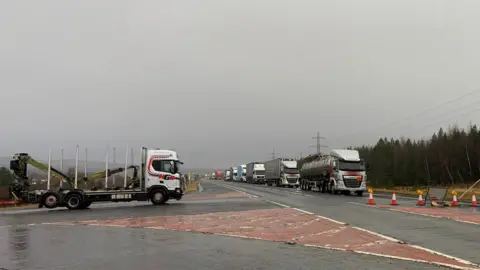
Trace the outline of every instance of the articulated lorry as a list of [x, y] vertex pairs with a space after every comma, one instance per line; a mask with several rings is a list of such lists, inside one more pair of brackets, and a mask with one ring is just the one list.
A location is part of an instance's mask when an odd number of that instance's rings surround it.
[[295, 159], [287, 158], [279, 158], [267, 161], [264, 163], [265, 168], [265, 181], [268, 186], [274, 185], [280, 187], [299, 187], [299, 182], [300, 176], [299, 171], [297, 167], [297, 162]]
[[[14, 180], [11, 186], [14, 196], [26, 202], [30, 202], [32, 192], [40, 195], [34, 197], [39, 206], [48, 208], [65, 207], [72, 210], [88, 208], [93, 202], [110, 201], [114, 202], [137, 201], [150, 201], [155, 205], [160, 205], [165, 203], [170, 199], [180, 200], [184, 194], [179, 172], [181, 162], [176, 152], [171, 150], [149, 149], [141, 147], [141, 167], [133, 166], [109, 170], [107, 162], [105, 171], [87, 176], [82, 179], [77, 178], [77, 167], [74, 179], [51, 167], [51, 160], [50, 156], [48, 166], [35, 160], [26, 153], [16, 153], [10, 163], [10, 168], [13, 172]], [[47, 184], [47, 190], [29, 191], [30, 181], [27, 176], [27, 165], [33, 166], [48, 173]], [[126, 176], [123, 188], [108, 189], [108, 177], [116, 173], [124, 171], [130, 168], [134, 170], [134, 175], [128, 182]], [[105, 189], [85, 189], [81, 188], [86, 182], [105, 177]], [[61, 187], [57, 189], [51, 188], [50, 181], [51, 174], [69, 183], [68, 187]], [[141, 174], [140, 178], [136, 175], [139, 170]], [[78, 147], [77, 150], [77, 161], [78, 165]]]
[[217, 171], [215, 172], [215, 176], [214, 180], [223, 180], [223, 171]]
[[266, 183], [265, 182], [265, 167], [263, 163], [257, 162], [252, 162], [247, 164], [246, 169], [246, 179], [247, 183], [262, 184]]
[[224, 173], [224, 177], [225, 175], [224, 180], [227, 181], [231, 181], [231, 171], [229, 170], [225, 170]]
[[235, 166], [230, 168], [231, 173], [231, 177], [232, 181], [237, 181], [238, 173], [238, 167]]
[[237, 179], [235, 179], [239, 182], [246, 182], [246, 165], [241, 165], [237, 167]]
[[368, 189], [366, 184], [367, 178], [366, 171], [368, 170], [368, 166], [360, 156], [357, 150], [337, 149], [332, 151], [327, 155], [312, 155], [307, 157], [300, 161], [301, 165], [300, 171], [301, 177], [300, 186], [302, 190], [308, 190], [317, 189], [323, 193], [328, 192], [334, 194], [342, 193], [347, 194], [354, 192], [359, 196], [363, 196], [363, 193]]

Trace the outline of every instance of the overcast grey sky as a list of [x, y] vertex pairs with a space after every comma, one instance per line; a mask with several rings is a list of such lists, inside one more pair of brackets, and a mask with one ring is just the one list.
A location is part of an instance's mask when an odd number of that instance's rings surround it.
[[226, 1], [222, 0], [142, 1], [59, 1], [0, 1], [0, 79], [2, 127], [0, 134], [0, 156], [9, 156], [20, 150], [44, 158], [51, 147], [58, 157], [62, 145], [73, 158], [75, 143], [88, 148], [92, 158], [102, 160], [107, 143], [122, 151], [127, 142], [137, 150], [141, 145], [164, 148], [176, 148], [189, 167], [223, 167], [267, 159], [273, 148], [283, 156], [297, 157], [314, 151], [312, 138], [319, 130], [329, 148], [376, 142], [379, 136], [428, 136], [440, 126], [458, 122], [462, 126], [479, 118], [479, 113], [463, 114], [480, 106], [480, 93], [440, 108], [426, 116], [416, 117], [401, 125], [388, 125], [392, 122], [480, 88], [480, 15], [480, 1], [444, 0], [313, 0], [309, 1], [259, 0]]

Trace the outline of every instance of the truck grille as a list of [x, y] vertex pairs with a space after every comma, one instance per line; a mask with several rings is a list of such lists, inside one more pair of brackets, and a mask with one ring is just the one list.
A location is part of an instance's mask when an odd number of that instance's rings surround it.
[[295, 184], [297, 182], [297, 178], [287, 178], [287, 182], [290, 184]]
[[357, 179], [345, 179], [344, 177], [344, 183], [347, 188], [358, 188], [360, 187], [362, 182], [360, 181], [355, 180]]

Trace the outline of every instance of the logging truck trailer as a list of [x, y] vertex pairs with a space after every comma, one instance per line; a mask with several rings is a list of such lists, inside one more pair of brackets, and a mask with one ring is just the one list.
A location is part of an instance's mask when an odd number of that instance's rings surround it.
[[[77, 167], [75, 170], [75, 179], [70, 179], [61, 172], [51, 167], [51, 155], [49, 155], [49, 164], [46, 166], [34, 160], [27, 153], [20, 153], [16, 154], [10, 163], [10, 168], [13, 172], [15, 180], [12, 184], [11, 188], [16, 196], [23, 199], [31, 192], [28, 190], [29, 184], [29, 180], [27, 177], [27, 164], [41, 169], [45, 167], [48, 171], [47, 190], [35, 191], [39, 195], [37, 201], [39, 208], [44, 207], [51, 209], [58, 207], [66, 207], [72, 210], [83, 209], [87, 208], [94, 202], [119, 202], [142, 201], [150, 201], [155, 205], [161, 205], [166, 203], [170, 199], [180, 200], [184, 194], [181, 183], [180, 170], [180, 164], [184, 164], [179, 159], [178, 155], [175, 151], [158, 149], [148, 149], [142, 146], [141, 151], [141, 166], [132, 166], [114, 170], [108, 170], [108, 154], [107, 156], [106, 169], [102, 172], [94, 174], [83, 179], [88, 181], [100, 177], [105, 177], [105, 188], [100, 190], [90, 189], [83, 189], [79, 187], [81, 183], [77, 177]], [[127, 170], [129, 168], [135, 169], [131, 182], [127, 182], [127, 178], [125, 173], [124, 185], [122, 188], [108, 189], [108, 177], [115, 173]], [[50, 177], [52, 174], [69, 182], [69, 187], [62, 187], [58, 189], [50, 189]], [[136, 175], [137, 167], [140, 171], [141, 177], [137, 179]], [[76, 163], [78, 167], [78, 146], [77, 148]], [[126, 165], [128, 160], [128, 149], [127, 152], [127, 158]]]

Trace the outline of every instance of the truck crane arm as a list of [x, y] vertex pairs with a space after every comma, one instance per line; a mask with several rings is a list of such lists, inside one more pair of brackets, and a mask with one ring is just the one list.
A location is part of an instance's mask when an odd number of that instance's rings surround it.
[[[13, 172], [16, 179], [21, 181], [25, 187], [29, 185], [28, 181], [27, 172], [27, 165], [30, 165], [44, 172], [48, 172], [48, 166], [34, 159], [29, 155], [25, 153], [18, 153], [20, 154], [15, 154], [13, 158], [10, 162], [10, 168]], [[68, 183], [72, 184], [72, 180], [66, 175], [60, 171], [50, 166], [51, 173], [55, 176], [62, 178], [68, 182]]]
[[[92, 181], [94, 180], [112, 176], [112, 175], [120, 173], [125, 171], [125, 168], [121, 167], [123, 168], [118, 168], [110, 170], [107, 171], [109, 172], [103, 171], [96, 173], [94, 173], [83, 178], [84, 181]], [[130, 165], [132, 166], [127, 167], [127, 171], [129, 169], [133, 169], [133, 174], [132, 181], [134, 181], [136, 180], [138, 176], [139, 166], [134, 165]]]

